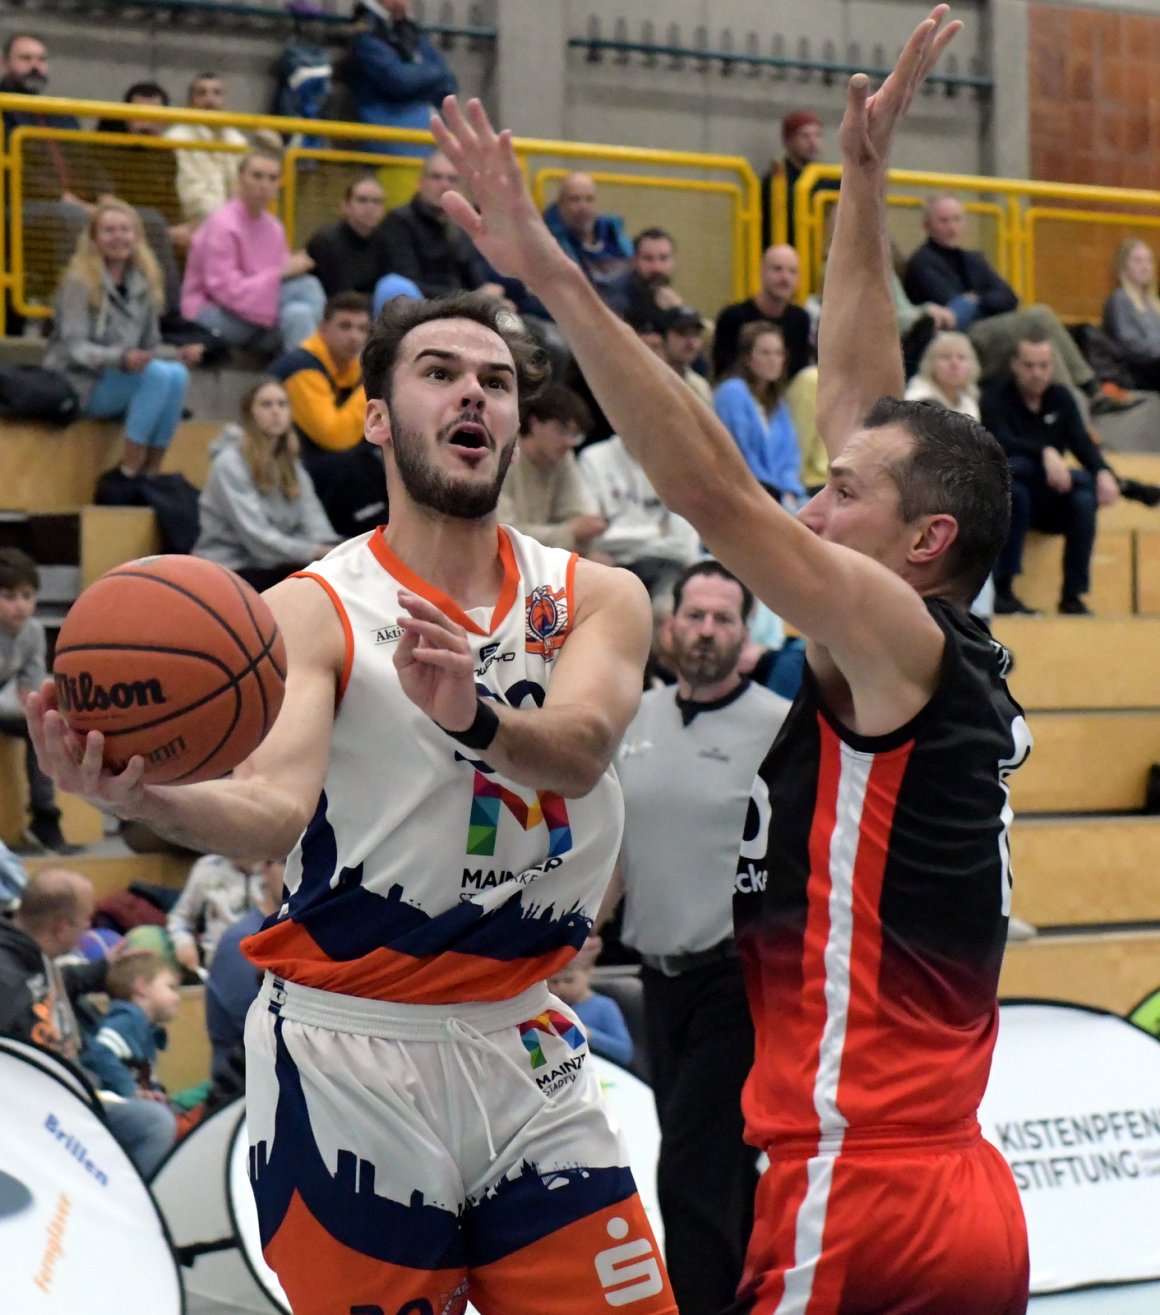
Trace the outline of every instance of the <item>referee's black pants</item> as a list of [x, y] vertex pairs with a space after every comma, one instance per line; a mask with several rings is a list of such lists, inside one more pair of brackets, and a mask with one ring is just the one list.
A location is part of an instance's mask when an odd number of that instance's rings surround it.
[[754, 1035], [737, 958], [717, 962], [671, 977], [645, 966], [641, 968], [649, 1054], [661, 1136], [658, 1169], [658, 1198], [664, 1228], [666, 1261], [680, 1315], [715, 1315], [734, 1301], [753, 1221], [757, 1151], [742, 1142], [741, 1090], [754, 1058]]

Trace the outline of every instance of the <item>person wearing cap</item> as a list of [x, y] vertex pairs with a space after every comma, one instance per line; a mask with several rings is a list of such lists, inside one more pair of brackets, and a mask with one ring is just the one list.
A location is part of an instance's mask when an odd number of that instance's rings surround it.
[[[437, 47], [411, 16], [412, 0], [359, 0], [353, 9], [358, 28], [350, 48], [346, 77], [353, 93], [358, 122], [387, 127], [426, 130], [432, 108], [457, 91], [457, 81]], [[424, 157], [431, 153], [430, 146], [416, 143], [367, 139], [358, 149], [400, 156]]]
[[[797, 181], [805, 168], [819, 159], [823, 148], [824, 125], [820, 117], [812, 111], [800, 109], [787, 114], [782, 120], [781, 131], [785, 153], [783, 161], [774, 161], [761, 179], [762, 226], [761, 231], [762, 250], [768, 248], [773, 240], [773, 217], [771, 209], [771, 186], [773, 177], [779, 171], [784, 174], [787, 190], [785, 243], [795, 246], [794, 192]], [[839, 183], [837, 179], [824, 179], [815, 184], [811, 194], [821, 190], [838, 190]]]
[[705, 329], [699, 312], [691, 306], [679, 305], [660, 313], [660, 324], [662, 329], [661, 356], [681, 377], [697, 396], [708, 406], [712, 406], [712, 391], [705, 377], [693, 368], [693, 363], [701, 355]]

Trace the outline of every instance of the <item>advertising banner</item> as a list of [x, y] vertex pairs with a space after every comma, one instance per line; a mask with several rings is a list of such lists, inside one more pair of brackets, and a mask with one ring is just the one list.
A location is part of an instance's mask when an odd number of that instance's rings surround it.
[[0, 1307], [14, 1315], [37, 1311], [58, 1312], [84, 1311], [86, 1315], [123, 1315], [129, 1308], [157, 1315], [180, 1315], [183, 1305], [178, 1267], [154, 1201], [143, 1181], [91, 1103], [81, 1098], [74, 1087], [26, 1056], [0, 1048], [0, 1091], [4, 1091], [0, 1136]]
[[979, 1114], [984, 1135], [1007, 1158], [1019, 1189], [1029, 1231], [1032, 1293], [1048, 1293], [1101, 1284], [1160, 1279], [1160, 1041], [1122, 1018], [1076, 1006], [1034, 1002], [1014, 1002], [1001, 1005], [999, 1036], [989, 1085]]

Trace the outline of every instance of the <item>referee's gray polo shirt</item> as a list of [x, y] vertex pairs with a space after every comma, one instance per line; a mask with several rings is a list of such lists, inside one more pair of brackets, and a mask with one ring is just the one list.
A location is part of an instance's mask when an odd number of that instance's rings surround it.
[[675, 686], [647, 691], [622, 743], [616, 766], [625, 797], [625, 826], [620, 860], [625, 893], [622, 939], [645, 955], [671, 955], [706, 950], [732, 935], [732, 900], [739, 844], [754, 777], [789, 710], [789, 702], [760, 685], [748, 684], [716, 703], [678, 704]]

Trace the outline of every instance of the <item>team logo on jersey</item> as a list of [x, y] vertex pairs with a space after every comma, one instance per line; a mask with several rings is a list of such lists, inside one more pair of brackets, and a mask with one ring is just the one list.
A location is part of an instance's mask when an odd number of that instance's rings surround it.
[[572, 848], [572, 836], [565, 799], [555, 793], [537, 791], [534, 802], [530, 803], [477, 770], [474, 779], [466, 852], [475, 855], [494, 856], [501, 814], [505, 809], [526, 832], [542, 824], [547, 826], [549, 835], [548, 858], [557, 859]]
[[570, 618], [566, 588], [555, 590], [544, 584], [535, 587], [526, 599], [526, 652], [540, 654], [545, 661], [551, 661], [562, 646], [569, 630]]
[[615, 1307], [630, 1305], [663, 1292], [664, 1284], [651, 1239], [645, 1237], [627, 1238], [631, 1227], [627, 1220], [615, 1216], [606, 1223], [606, 1234], [617, 1244], [599, 1252], [593, 1260], [608, 1305]]
[[558, 1011], [550, 1009], [533, 1018], [517, 1025], [521, 1040], [530, 1057], [532, 1069], [541, 1068], [547, 1061], [540, 1042], [540, 1034], [560, 1037], [573, 1051], [583, 1048], [585, 1041], [582, 1031]]

